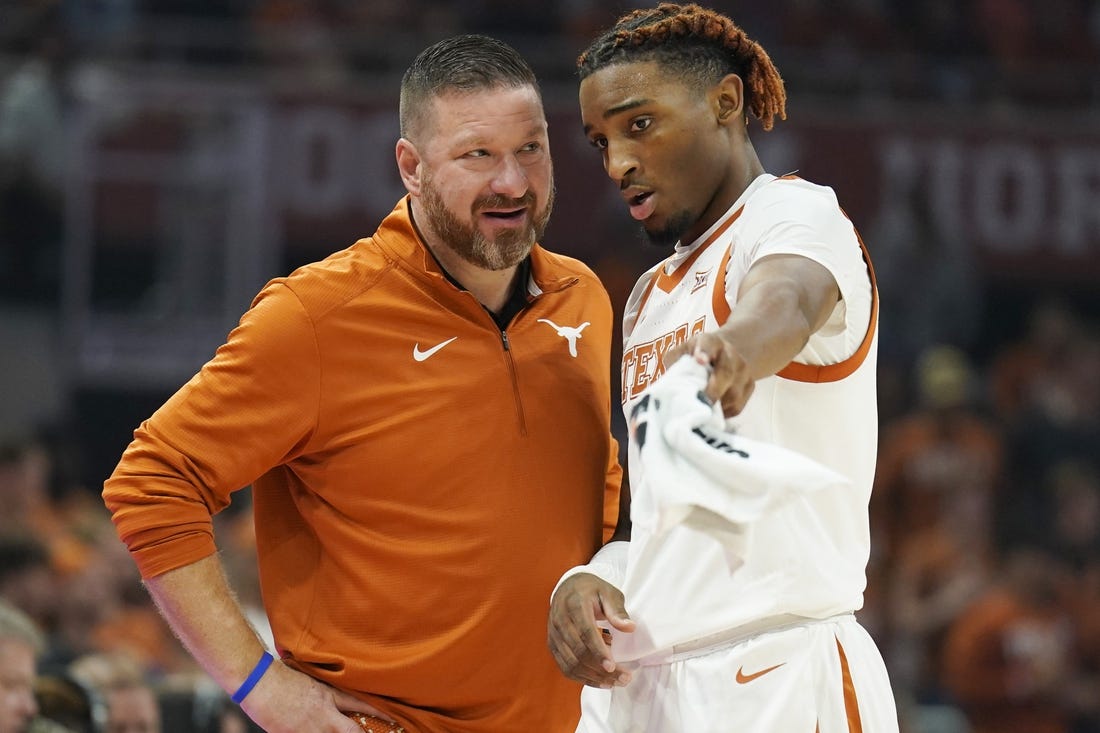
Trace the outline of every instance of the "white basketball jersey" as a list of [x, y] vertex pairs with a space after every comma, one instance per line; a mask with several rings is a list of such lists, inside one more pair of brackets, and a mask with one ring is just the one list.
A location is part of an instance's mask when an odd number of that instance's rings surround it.
[[[754, 520], [742, 564], [733, 571], [720, 542], [687, 526], [674, 527], [661, 537], [660, 553], [649, 552], [644, 536], [633, 535], [624, 589], [628, 612], [648, 632], [616, 635], [612, 649], [619, 661], [662, 657], [673, 647], [731, 630], [755, 628], [788, 617], [825, 618], [861, 608], [869, 550], [868, 503], [875, 466], [877, 445], [876, 370], [878, 301], [869, 260], [853, 227], [840, 208], [832, 190], [793, 177], [758, 176], [725, 215], [695, 243], [678, 247], [671, 257], [642, 276], [628, 300], [624, 318], [623, 403], [627, 419], [644, 392], [664, 371], [663, 357], [667, 350], [697, 332], [715, 330], [727, 320], [745, 274], [760, 258], [781, 254], [801, 255], [820, 263], [834, 276], [842, 296], [825, 326], [812, 336], [801, 354], [777, 375], [759, 381], [744, 411], [725, 426], [736, 434], [796, 451], [842, 475], [847, 482], [782, 504]], [[633, 439], [628, 453], [632, 486], [646, 482], [645, 468]], [[646, 583], [631, 582], [630, 575], [644, 572]], [[635, 527], [646, 526], [650, 518], [634, 517]], [[646, 552], [645, 567], [637, 566], [642, 552]]]

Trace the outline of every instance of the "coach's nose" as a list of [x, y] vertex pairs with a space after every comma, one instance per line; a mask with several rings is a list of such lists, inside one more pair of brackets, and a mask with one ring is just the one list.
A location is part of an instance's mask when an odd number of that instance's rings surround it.
[[525, 171], [523, 167], [514, 155], [508, 155], [503, 158], [494, 173], [490, 186], [494, 194], [513, 199], [520, 199], [528, 192], [529, 182]]

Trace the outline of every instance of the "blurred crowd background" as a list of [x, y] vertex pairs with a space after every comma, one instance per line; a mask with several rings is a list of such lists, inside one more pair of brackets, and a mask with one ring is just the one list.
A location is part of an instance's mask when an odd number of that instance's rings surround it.
[[[558, 203], [544, 243], [595, 267], [620, 309], [633, 281], [662, 254], [644, 247], [580, 130], [572, 59], [630, 2], [490, 0], [0, 0], [0, 598], [29, 616], [45, 638], [34, 691], [40, 710], [36, 730], [243, 731], [249, 725], [183, 652], [154, 611], [100, 501], [99, 490], [137, 425], [208, 359], [264, 282], [367, 236], [403, 193], [393, 162], [399, 77], [419, 49], [453, 32], [485, 32], [511, 42], [529, 57], [543, 81], [557, 175]], [[1100, 721], [1100, 1], [1087, 0], [744, 0], [716, 3], [767, 48], [787, 82], [789, 119], [770, 132], [751, 130], [766, 168], [832, 185], [864, 238], [876, 265], [881, 293], [880, 460], [871, 510], [873, 547], [863, 619], [885, 653], [907, 733], [1097, 733]], [[216, 519], [217, 539], [242, 600], [266, 635], [254, 570], [248, 490]], [[0, 706], [17, 704], [21, 692], [0, 673]], [[134, 728], [105, 722], [112, 715], [134, 715]]]

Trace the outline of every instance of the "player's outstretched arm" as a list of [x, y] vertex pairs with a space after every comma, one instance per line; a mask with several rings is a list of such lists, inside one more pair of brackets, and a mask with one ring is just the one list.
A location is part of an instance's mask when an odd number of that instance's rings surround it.
[[779, 372], [803, 349], [812, 334], [824, 326], [840, 297], [839, 288], [832, 274], [821, 264], [799, 255], [773, 255], [762, 259], [752, 266], [740, 286], [737, 300], [726, 323], [717, 330], [702, 333], [671, 349], [666, 356], [666, 367], [682, 356], [689, 355], [712, 367], [713, 371], [706, 390], [711, 399], [720, 400], [726, 417], [740, 414], [752, 393], [756, 381]]
[[[146, 580], [146, 585], [162, 614], [188, 650], [211, 677], [231, 695], [248, 679], [265, 652], [264, 646], [246, 619], [230, 589], [217, 555], [213, 555], [194, 563]], [[275, 660], [265, 671], [241, 702], [241, 708], [268, 733], [296, 733], [307, 730], [323, 733], [361, 733], [360, 728], [339, 711], [360, 711], [383, 717], [376, 709], [352, 696], [334, 689]]]

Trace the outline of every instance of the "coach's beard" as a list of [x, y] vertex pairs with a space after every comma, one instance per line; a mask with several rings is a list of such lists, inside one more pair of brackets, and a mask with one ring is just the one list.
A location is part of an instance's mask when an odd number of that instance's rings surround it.
[[529, 253], [533, 246], [544, 234], [554, 204], [554, 191], [552, 183], [546, 206], [541, 212], [534, 212], [528, 225], [520, 229], [500, 232], [490, 242], [476, 225], [477, 210], [525, 206], [532, 212], [537, 199], [530, 190], [522, 199], [510, 199], [502, 197], [490, 197], [477, 200], [473, 204], [470, 223], [464, 223], [446, 205], [430, 181], [423, 181], [421, 196], [428, 225], [443, 241], [445, 245], [466, 261], [478, 267], [495, 271], [507, 269], [520, 263]]

